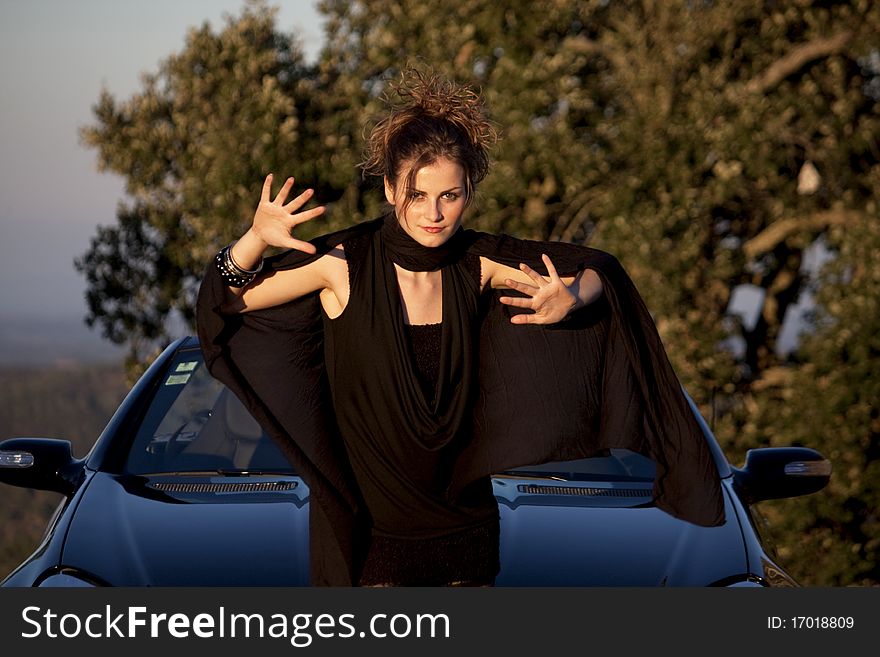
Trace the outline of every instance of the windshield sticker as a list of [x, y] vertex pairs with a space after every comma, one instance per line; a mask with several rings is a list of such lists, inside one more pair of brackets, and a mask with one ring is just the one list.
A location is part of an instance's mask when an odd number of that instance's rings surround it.
[[189, 374], [172, 374], [166, 379], [165, 385], [178, 385], [185, 384], [189, 379], [191, 375]]
[[196, 368], [198, 361], [189, 361], [185, 362], [182, 362], [178, 364], [175, 370], [177, 372], [192, 372]]

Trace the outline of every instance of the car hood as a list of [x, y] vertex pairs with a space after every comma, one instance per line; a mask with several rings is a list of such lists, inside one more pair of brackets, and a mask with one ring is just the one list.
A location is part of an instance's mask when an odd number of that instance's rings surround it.
[[[139, 477], [94, 473], [77, 509], [64, 544], [61, 565], [81, 570], [91, 578], [116, 586], [308, 586], [308, 489], [300, 478], [277, 476], [181, 476]], [[727, 523], [710, 529], [679, 520], [653, 507], [630, 508], [625, 499], [614, 501], [586, 496], [558, 495], [531, 495], [520, 492], [519, 481], [496, 476], [493, 482], [501, 517], [501, 570], [495, 582], [499, 586], [598, 586], [704, 586], [744, 579], [749, 569], [742, 535], [730, 499], [725, 495]]]
[[308, 489], [299, 478], [287, 476], [119, 476], [98, 472], [91, 479], [76, 512], [63, 548], [61, 565], [79, 569], [98, 581], [115, 586], [295, 586], [308, 584]]
[[[715, 527], [703, 527], [678, 519], [650, 505], [650, 483], [647, 487], [647, 506], [635, 509], [633, 500], [586, 495], [534, 495], [522, 492], [522, 480], [497, 478], [494, 482], [501, 515], [501, 571], [496, 580], [497, 586], [561, 586], [604, 587], [707, 586], [744, 580], [749, 570], [744, 541], [728, 492], [725, 496], [725, 524]], [[567, 484], [562, 487], [589, 489], [589, 484]]]

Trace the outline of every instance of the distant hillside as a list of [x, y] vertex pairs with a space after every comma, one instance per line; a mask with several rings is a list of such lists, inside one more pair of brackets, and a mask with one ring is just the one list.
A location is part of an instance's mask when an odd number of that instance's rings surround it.
[[[71, 440], [75, 457], [84, 456], [95, 441], [127, 392], [122, 364], [79, 365], [70, 357], [59, 367], [0, 367], [0, 440], [18, 436], [61, 438]], [[0, 580], [37, 547], [51, 513], [63, 497], [59, 494], [1, 485], [0, 490], [0, 516], [5, 520], [0, 525]]]
[[10, 316], [0, 317], [0, 366], [50, 366], [118, 362], [123, 358], [124, 349], [102, 338], [99, 331], [90, 329], [79, 316], [68, 316], [45, 318]]

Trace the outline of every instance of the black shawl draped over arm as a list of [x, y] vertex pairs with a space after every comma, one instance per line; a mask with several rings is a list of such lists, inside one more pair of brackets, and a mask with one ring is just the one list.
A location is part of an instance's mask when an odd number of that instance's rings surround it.
[[[478, 392], [474, 404], [471, 438], [456, 464], [449, 493], [452, 497], [477, 478], [518, 466], [593, 456], [613, 447], [626, 448], [652, 458], [657, 465], [653, 504], [671, 515], [706, 527], [723, 524], [723, 502], [717, 467], [664, 350], [652, 318], [628, 275], [615, 257], [595, 249], [563, 243], [535, 242], [465, 230], [463, 243], [470, 252], [515, 268], [521, 261], [546, 274], [540, 254], [547, 253], [562, 276], [589, 268], [596, 271], [604, 284], [603, 296], [562, 323], [546, 326], [510, 324], [510, 313], [520, 311], [499, 303], [497, 293], [487, 292], [480, 330]], [[208, 370], [239, 397], [298, 470], [310, 489], [310, 559], [312, 584], [347, 586], [356, 583], [368, 540], [368, 519], [335, 424], [323, 359], [323, 326], [317, 293], [276, 307], [232, 315], [221, 311], [226, 289], [212, 261], [205, 270], [197, 302], [198, 334]], [[261, 275], [305, 265], [348, 239], [381, 228], [381, 218], [315, 239], [316, 255], [290, 251], [267, 258]]]

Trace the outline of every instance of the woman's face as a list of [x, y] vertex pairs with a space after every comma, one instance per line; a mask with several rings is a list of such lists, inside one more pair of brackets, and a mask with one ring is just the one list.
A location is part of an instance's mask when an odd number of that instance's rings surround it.
[[393, 188], [385, 178], [385, 191], [388, 202], [395, 207], [398, 220], [402, 228], [418, 243], [427, 247], [441, 246], [453, 235], [460, 225], [467, 202], [464, 171], [461, 165], [444, 157], [415, 171], [414, 188], [407, 188], [406, 172], [399, 176]]

